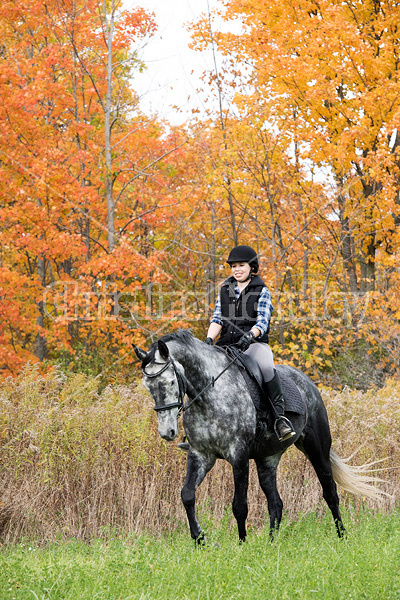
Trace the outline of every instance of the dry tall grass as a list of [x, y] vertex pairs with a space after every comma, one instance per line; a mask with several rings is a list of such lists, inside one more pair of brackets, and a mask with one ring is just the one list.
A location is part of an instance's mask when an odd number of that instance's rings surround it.
[[[129, 386], [110, 386], [99, 395], [95, 379], [78, 374], [68, 378], [58, 370], [42, 377], [35, 366], [28, 366], [16, 380], [8, 379], [0, 385], [0, 535], [3, 542], [15, 541], [25, 536], [46, 541], [60, 536], [88, 538], [116, 530], [123, 532], [137, 532], [145, 530], [156, 533], [187, 525], [180, 499], [180, 490], [184, 479], [186, 456], [172, 444], [167, 444], [159, 438], [151, 400], [140, 384]], [[400, 384], [392, 382], [381, 390], [364, 393], [347, 390], [341, 393], [322, 391], [330, 417], [335, 452], [344, 458], [358, 451], [351, 462], [360, 464], [386, 458], [378, 467], [391, 468], [382, 475], [388, 481], [382, 488], [397, 497], [399, 493], [400, 446], [399, 442], [400, 420]], [[289, 519], [311, 510], [325, 511], [320, 487], [308, 462], [295, 448], [291, 448], [282, 461], [279, 472], [279, 487]], [[233, 490], [230, 466], [223, 461], [219, 461], [198, 492], [200, 511], [206, 511], [216, 521], [222, 518], [231, 502]], [[252, 464], [249, 495], [250, 512], [248, 521], [259, 528], [265, 521], [267, 508], [265, 498], [259, 488], [254, 466]], [[386, 499], [384, 509], [392, 509], [395, 500]], [[356, 506], [364, 506], [364, 500], [356, 500]], [[342, 502], [350, 501], [349, 496], [343, 495]]]

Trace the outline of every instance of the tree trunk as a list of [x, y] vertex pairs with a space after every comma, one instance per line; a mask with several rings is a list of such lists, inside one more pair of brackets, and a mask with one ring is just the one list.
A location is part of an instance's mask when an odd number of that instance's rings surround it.
[[[47, 356], [47, 345], [45, 336], [39, 332], [36, 335], [35, 349], [34, 354], [42, 362]], [[46, 258], [39, 255], [37, 262], [37, 274], [41, 283], [42, 289], [44, 289], [46, 284], [45, 278], [46, 276]], [[36, 302], [38, 314], [36, 320], [36, 325], [42, 328], [44, 327], [44, 303], [42, 299]], [[42, 206], [42, 203], [38, 198], [36, 202], [38, 207]]]
[[[47, 345], [45, 336], [42, 333], [38, 332], [36, 336], [35, 352], [35, 356], [42, 362], [47, 357]], [[45, 258], [38, 258], [37, 267], [37, 273], [41, 281], [43, 289], [45, 286], [45, 278], [46, 262]], [[37, 301], [37, 306], [38, 314], [36, 319], [36, 323], [39, 327], [44, 328], [44, 304], [43, 300]]]
[[207, 306], [214, 305], [216, 300], [216, 250], [215, 231], [216, 223], [215, 210], [215, 206], [212, 201], [211, 208], [211, 247], [208, 268], [207, 295], [206, 302], [207, 300]]
[[341, 245], [340, 250], [342, 257], [344, 269], [344, 278], [346, 289], [345, 291], [349, 291], [354, 294], [358, 293], [358, 288], [356, 268], [354, 260], [354, 252], [353, 254], [354, 244], [348, 218], [345, 213], [345, 198], [343, 194], [339, 193], [338, 197], [339, 215], [341, 230]]
[[107, 37], [107, 50], [108, 54], [107, 73], [107, 87], [105, 107], [105, 152], [106, 174], [106, 181], [105, 185], [106, 191], [107, 213], [107, 230], [108, 248], [109, 252], [113, 251], [115, 244], [114, 210], [113, 191], [112, 156], [111, 140], [112, 114], [112, 55], [114, 28], [115, 0], [112, 0], [111, 7], [111, 12], [109, 21], [107, 17], [107, 5], [104, 0], [104, 14]]
[[[228, 147], [225, 121], [223, 111], [223, 105], [222, 86], [216, 59], [216, 44], [213, 33], [211, 22], [210, 8], [208, 3], [208, 16], [209, 30], [211, 42], [211, 46], [213, 57], [215, 76], [215, 80], [217, 85], [217, 89], [219, 108], [219, 117], [224, 143], [225, 152], [227, 153]], [[233, 197], [231, 185], [231, 179], [229, 173], [229, 162], [225, 159], [224, 161], [226, 169], [226, 174], [224, 178], [225, 185], [228, 196], [228, 201], [230, 213], [230, 220], [232, 231], [233, 242], [235, 246], [238, 244], [238, 233], [237, 229], [233, 203]]]
[[376, 278], [376, 272], [375, 259], [376, 249], [375, 234], [370, 234], [367, 239], [366, 251], [362, 251], [360, 256], [361, 278], [361, 292], [364, 293], [375, 290]]

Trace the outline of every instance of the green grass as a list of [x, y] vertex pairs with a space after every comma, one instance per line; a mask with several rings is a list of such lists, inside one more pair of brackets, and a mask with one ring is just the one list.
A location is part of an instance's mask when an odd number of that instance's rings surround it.
[[270, 599], [400, 599], [400, 532], [398, 511], [389, 515], [351, 514], [345, 511], [349, 534], [345, 540], [337, 540], [330, 516], [326, 515], [318, 523], [314, 513], [294, 522], [285, 524], [273, 545], [268, 540], [267, 531], [249, 531], [248, 543], [241, 545], [237, 543], [236, 532], [225, 523], [218, 529], [210, 528], [208, 546], [197, 549], [185, 532], [156, 538], [145, 535], [124, 539], [95, 540], [89, 543], [75, 540], [49, 544], [44, 548], [28, 542], [2, 548], [0, 552], [0, 600], [129, 600], [161, 600], [211, 599], [215, 600]]

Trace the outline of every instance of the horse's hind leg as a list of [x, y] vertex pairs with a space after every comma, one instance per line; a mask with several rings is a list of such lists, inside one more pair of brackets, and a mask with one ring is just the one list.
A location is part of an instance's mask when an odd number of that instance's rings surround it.
[[315, 429], [308, 428], [306, 434], [295, 445], [305, 454], [312, 464], [321, 484], [323, 492], [323, 496], [332, 514], [339, 537], [343, 537], [345, 530], [342, 520], [339, 508], [339, 501], [336, 484], [333, 477], [331, 464], [329, 455], [331, 444], [331, 438], [328, 423], [326, 419], [326, 423], [320, 421], [315, 425]]
[[282, 454], [266, 457], [256, 459], [256, 463], [260, 485], [267, 499], [270, 518], [270, 538], [273, 539], [274, 533], [278, 531], [282, 517], [283, 504], [277, 488], [276, 474], [278, 465]]
[[185, 508], [190, 528], [191, 536], [197, 543], [201, 543], [204, 539], [204, 535], [197, 519], [195, 508], [195, 496], [196, 490], [215, 463], [216, 459], [213, 455], [201, 455], [195, 451], [190, 451], [188, 455], [187, 466], [187, 472], [185, 482], [181, 492], [181, 498]]

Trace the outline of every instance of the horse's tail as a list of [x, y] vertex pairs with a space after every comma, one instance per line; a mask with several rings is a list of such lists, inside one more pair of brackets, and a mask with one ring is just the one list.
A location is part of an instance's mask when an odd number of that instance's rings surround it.
[[346, 460], [341, 458], [331, 449], [330, 452], [330, 460], [334, 479], [340, 488], [352, 494], [369, 498], [382, 502], [383, 497], [391, 497], [391, 495], [378, 488], [377, 484], [384, 481], [384, 480], [363, 474], [371, 464], [362, 466], [352, 466], [348, 465]]

